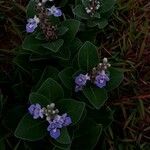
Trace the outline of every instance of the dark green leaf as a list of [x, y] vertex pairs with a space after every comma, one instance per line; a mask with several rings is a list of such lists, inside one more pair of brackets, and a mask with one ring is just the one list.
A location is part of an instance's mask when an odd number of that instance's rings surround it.
[[64, 35], [68, 30], [68, 28], [64, 26], [62, 26], [58, 28], [58, 36]]
[[24, 49], [35, 53], [40, 54], [39, 50], [42, 49], [40, 47], [42, 43], [40, 40], [36, 39], [31, 35], [30, 35], [28, 36], [27, 36], [23, 42], [22, 46], [23, 48]]
[[42, 32], [38, 32], [35, 37], [36, 39], [44, 41], [42, 40], [45, 40], [45, 37], [43, 33]]
[[78, 131], [75, 132], [76, 136], [76, 137], [73, 141], [72, 145], [71, 150], [93, 150], [98, 141], [101, 134], [102, 128], [102, 126], [98, 124], [97, 124], [91, 120], [88, 119], [84, 121], [81, 125]]
[[71, 54], [70, 50], [68, 46], [63, 46], [58, 52], [53, 54], [53, 57], [56, 58], [63, 60], [69, 60]]
[[89, 42], [85, 42], [84, 44], [80, 49], [78, 55], [78, 60], [79, 66], [81, 70], [85, 70], [88, 71], [94, 67], [99, 63], [99, 60], [97, 51], [96, 46], [93, 45], [93, 44]]
[[58, 52], [62, 45], [63, 45], [64, 41], [61, 39], [59, 39], [53, 42], [50, 42], [42, 44], [43, 47], [55, 53]]
[[77, 123], [78, 123], [82, 116], [85, 108], [85, 103], [77, 101], [73, 99], [62, 99], [59, 103], [59, 109], [63, 111], [63, 112], [68, 114], [72, 119], [72, 125], [73, 125]]
[[5, 142], [4, 140], [0, 140], [0, 150], [5, 150], [6, 149]]
[[46, 98], [51, 100], [52, 101], [56, 100], [63, 97], [64, 95], [63, 89], [62, 89], [61, 85], [56, 82], [56, 81], [51, 78], [48, 78], [41, 86], [37, 91], [38, 93], [46, 97]]
[[33, 119], [31, 115], [27, 114], [21, 119], [21, 120], [17, 127], [16, 131], [15, 132], [15, 136], [21, 139], [31, 141], [36, 141], [41, 139], [45, 137], [47, 133], [46, 129], [47, 129], [45, 125], [45, 122], [41, 121], [42, 120], [37, 120]]
[[107, 85], [106, 89], [107, 87], [107, 91], [108, 89], [109, 91], [114, 89], [119, 86], [122, 81], [124, 77], [124, 73], [121, 71], [120, 71], [117, 69], [111, 67], [110, 69], [109, 67], [110, 81], [108, 81]]
[[46, 97], [38, 93], [32, 92], [29, 96], [29, 98], [30, 102], [34, 104], [37, 103], [43, 106], [46, 106], [51, 103], [51, 100], [46, 98]]
[[46, 79], [51, 77], [52, 78], [56, 80], [58, 79], [58, 75], [59, 71], [54, 67], [50, 66], [47, 66], [44, 70], [42, 75], [35, 87], [34, 87], [32, 91], [34, 91], [38, 89]]
[[88, 14], [87, 14], [83, 5], [77, 5], [74, 9], [73, 11], [76, 16], [81, 18], [84, 19], [89, 19], [90, 18]]
[[113, 117], [114, 111], [113, 111], [108, 107], [103, 107], [99, 110], [94, 111], [96, 110], [92, 111], [94, 110], [88, 110], [88, 114], [90, 117], [91, 118], [99, 124], [102, 124], [103, 128], [107, 128], [112, 122], [113, 121]]
[[14, 130], [15, 130], [17, 125], [22, 117], [26, 112], [25, 108], [22, 106], [17, 106], [11, 109], [5, 114], [4, 118], [3, 122], [4, 120], [5, 127], [6, 127], [12, 131], [14, 132]]
[[71, 89], [72, 89], [73, 85], [73, 80], [72, 76], [74, 72], [73, 68], [69, 67], [67, 68], [66, 68], [59, 73], [58, 75], [60, 79], [66, 88]]
[[104, 13], [107, 12], [114, 7], [115, 1], [116, 0], [102, 0], [102, 7], [100, 8], [100, 12]]
[[64, 1], [60, 1], [59, 5], [60, 7], [64, 7], [68, 2], [68, 0], [62, 0]]
[[102, 29], [108, 25], [108, 20], [104, 19], [101, 19], [98, 24], [99, 29]]
[[88, 87], [90, 88], [85, 88], [83, 91], [83, 92], [85, 96], [89, 101], [96, 109], [100, 109], [104, 104], [106, 101], [108, 97], [107, 95], [107, 91], [105, 89], [101, 89], [96, 87]]
[[29, 18], [33, 18], [36, 14], [36, 4], [35, 0], [30, 0], [26, 9], [27, 11], [27, 17]]
[[62, 128], [61, 130], [61, 134], [59, 138], [57, 140], [58, 143], [65, 144], [70, 144], [71, 142], [71, 140], [69, 134], [67, 130], [67, 128]]
[[64, 38], [66, 42], [70, 42], [72, 39], [73, 41], [73, 39], [78, 31], [79, 30], [80, 22], [78, 20], [68, 19], [69, 20], [64, 20], [66, 21], [62, 22], [62, 26], [64, 26], [68, 28], [68, 30], [64, 36]]
[[19, 67], [21, 69], [27, 73], [29, 73], [31, 69], [29, 63], [29, 55], [20, 54], [18, 55], [14, 58], [13, 63]]

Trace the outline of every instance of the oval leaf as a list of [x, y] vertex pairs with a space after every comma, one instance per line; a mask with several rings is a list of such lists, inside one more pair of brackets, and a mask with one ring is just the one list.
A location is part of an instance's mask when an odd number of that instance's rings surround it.
[[83, 70], [89, 71], [91, 69], [99, 63], [99, 60], [97, 51], [96, 46], [89, 42], [85, 42], [84, 44], [80, 49], [78, 55], [78, 61], [80, 69]]
[[86, 13], [85, 8], [81, 5], [77, 5], [74, 9], [73, 11], [76, 16], [81, 18], [84, 19], [89, 19], [90, 18], [88, 14]]
[[51, 103], [50, 99], [48, 99], [44, 96], [38, 93], [32, 92], [29, 96], [29, 98], [30, 102], [34, 104], [37, 103], [43, 106], [45, 106]]
[[73, 141], [72, 145], [71, 150], [93, 150], [98, 141], [102, 131], [102, 126], [98, 124], [97, 124], [91, 120], [90, 119], [86, 119], [81, 125], [78, 131], [75, 132], [76, 136], [76, 137]]
[[43, 47], [55, 53], [58, 52], [62, 45], [63, 45], [64, 41], [65, 40], [59, 39], [53, 42], [50, 42], [42, 44]]
[[107, 87], [106, 87], [108, 91], [112, 90], [118, 87], [122, 81], [124, 77], [124, 73], [123, 72], [111, 67], [110, 69], [109, 67], [110, 81], [107, 83]]
[[114, 7], [115, 1], [116, 0], [102, 0], [102, 7], [100, 8], [100, 12], [104, 13], [107, 12]]
[[[72, 99], [64, 99], [60, 101], [59, 104], [59, 109], [63, 111], [63, 112], [68, 114], [72, 119], [72, 125], [76, 124], [81, 118], [83, 114], [85, 108], [85, 104], [84, 102], [80, 102]], [[77, 110], [78, 108], [78, 112]]]
[[33, 18], [34, 16], [35, 14], [36, 16], [36, 4], [35, 0], [30, 0], [27, 6], [27, 10], [26, 8], [27, 12], [27, 17], [28, 17], [31, 18], [29, 17]]
[[73, 40], [73, 39], [78, 31], [79, 30], [80, 22], [78, 20], [68, 19], [69, 20], [64, 20], [66, 21], [62, 22], [62, 26], [64, 26], [68, 28], [68, 30], [64, 36], [63, 36], [66, 42], [68, 42], [72, 40]]
[[51, 100], [52, 101], [56, 100], [63, 97], [64, 95], [63, 89], [62, 89], [61, 85], [56, 82], [56, 81], [51, 78], [48, 78], [41, 86], [37, 91], [37, 93], [38, 93], [46, 97], [46, 98]]
[[90, 88], [85, 88], [83, 91], [83, 92], [85, 96], [89, 101], [96, 109], [100, 109], [104, 104], [107, 99], [108, 99], [107, 92], [105, 89], [102, 89], [94, 87], [88, 87]]
[[66, 68], [59, 73], [58, 75], [60, 79], [66, 88], [71, 89], [72, 89], [73, 84], [73, 80], [72, 76], [74, 72], [73, 68], [69, 67], [67, 68]]
[[47, 133], [47, 127], [45, 126], [45, 122], [43, 121], [33, 119], [31, 115], [27, 114], [21, 119], [21, 120], [17, 127], [16, 131], [15, 132], [15, 136], [21, 139], [31, 141], [36, 141], [41, 139], [45, 137]]
[[59, 138], [57, 140], [58, 143], [65, 144], [70, 144], [71, 142], [71, 140], [69, 134], [67, 130], [67, 128], [62, 128], [61, 130], [61, 134]]

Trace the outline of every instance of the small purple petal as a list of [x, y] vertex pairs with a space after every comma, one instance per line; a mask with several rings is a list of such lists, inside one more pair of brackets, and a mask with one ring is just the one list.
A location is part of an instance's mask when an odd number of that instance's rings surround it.
[[103, 73], [104, 74], [101, 73], [97, 75], [95, 79], [95, 82], [94, 83], [100, 88], [102, 88], [106, 86], [106, 82], [109, 81], [109, 78], [107, 74]]
[[32, 115], [33, 115], [35, 107], [35, 105], [33, 103], [28, 109], [29, 113]]
[[76, 77], [75, 82], [77, 85], [82, 86], [86, 84], [87, 80], [87, 79], [86, 75], [80, 74], [80, 75]]
[[26, 21], [28, 22], [26, 25], [26, 32], [29, 33], [35, 32], [34, 31], [37, 27], [37, 22], [34, 20], [36, 19], [30, 18]]
[[72, 122], [72, 121], [70, 117], [66, 117], [64, 121], [64, 122], [63, 126], [67, 126], [71, 124]]
[[50, 136], [55, 139], [57, 139], [60, 135], [60, 130], [58, 129], [54, 129], [50, 131]]
[[34, 119], [43, 118], [43, 114], [41, 110], [42, 110], [40, 105], [38, 104], [32, 104], [28, 109], [29, 113], [33, 116]]
[[53, 11], [53, 15], [56, 17], [58, 17], [62, 16], [62, 11], [60, 9], [56, 8], [54, 12]]

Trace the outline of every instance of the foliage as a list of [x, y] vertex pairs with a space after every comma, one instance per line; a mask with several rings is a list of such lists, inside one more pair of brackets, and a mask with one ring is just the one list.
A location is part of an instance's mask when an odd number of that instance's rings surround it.
[[[113, 90], [119, 86], [124, 77], [124, 73], [122, 69], [116, 68], [113, 67], [113, 62], [111, 62], [112, 67], [107, 70], [110, 77], [110, 80], [104, 88], [99, 88], [93, 85], [89, 84], [81, 91], [77, 93], [75, 91], [75, 85], [74, 81], [77, 75], [81, 72], [85, 73], [90, 71], [102, 61], [102, 57], [99, 51], [100, 46], [98, 40], [99, 33], [108, 25], [108, 21], [114, 9], [115, 1], [113, 0], [102, 0], [100, 9], [92, 16], [87, 13], [85, 9], [87, 6], [87, 0], [66, 1], [57, 2], [55, 3], [63, 10], [63, 16], [57, 18], [49, 17], [50, 22], [57, 26], [58, 31], [57, 34], [57, 39], [47, 40], [39, 26], [34, 33], [27, 34], [22, 44], [22, 48], [16, 49], [16, 56], [13, 61], [16, 66], [18, 72], [14, 76], [19, 80], [23, 80], [29, 84], [21, 90], [22, 85], [18, 84], [14, 85], [13, 89], [19, 95], [15, 95], [20, 102], [22, 98], [26, 108], [18, 106], [18, 107], [10, 111], [4, 120], [4, 124], [8, 124], [14, 116], [15, 127], [10, 127], [15, 136], [21, 141], [17, 142], [16, 147], [23, 147], [23, 149], [36, 149], [40, 143], [46, 143], [43, 149], [48, 149], [49, 146], [52, 149], [74, 149], [72, 150], [81, 149], [89, 150], [94, 149], [106, 129], [109, 128], [113, 120], [113, 116], [114, 110], [111, 110], [106, 104], [107, 101], [111, 101], [111, 97], [108, 96], [113, 92]], [[67, 113], [72, 119], [72, 124], [68, 127], [61, 130], [61, 135], [57, 140], [51, 139], [46, 130], [47, 123], [45, 121], [35, 120], [31, 117], [27, 111], [27, 108], [30, 103], [33, 104], [38, 103], [44, 107], [51, 103], [55, 103], [56, 105], [62, 113]], [[30, 0], [26, 10], [28, 18], [37, 14], [35, 0]], [[4, 100], [2, 99], [0, 103], [0, 112], [2, 111]], [[17, 110], [21, 113], [19, 115], [13, 110]], [[3, 139], [0, 144], [3, 150]], [[36, 141], [39, 143], [36, 145]]]

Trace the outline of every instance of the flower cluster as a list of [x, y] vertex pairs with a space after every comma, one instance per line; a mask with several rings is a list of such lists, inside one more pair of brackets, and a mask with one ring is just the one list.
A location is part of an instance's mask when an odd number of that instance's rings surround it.
[[[52, 16], [57, 17], [58, 17], [62, 16], [62, 12], [60, 8], [58, 8], [53, 5], [52, 7], [48, 8], [46, 7], [45, 3], [49, 1], [51, 2], [54, 0], [42, 0], [41, 2], [38, 0], [37, 3], [37, 14], [38, 12], [37, 16], [36, 16], [33, 18], [29, 18], [27, 21], [26, 27], [26, 31], [27, 33], [31, 33], [35, 31], [35, 30], [38, 26], [39, 23], [42, 29], [42, 30], [46, 31], [45, 30], [48, 31], [45, 29], [46, 27], [51, 28], [52, 26], [52, 30], [53, 32], [53, 27], [55, 26], [49, 25], [51, 26], [47, 25], [48, 23], [48, 16], [54, 15]], [[43, 28], [44, 25], [44, 29]], [[51, 34], [50, 35], [51, 37]]]
[[110, 80], [108, 74], [106, 72], [108, 68], [109, 67], [111, 66], [108, 62], [107, 58], [104, 58], [102, 63], [100, 63], [96, 66], [98, 67], [94, 67], [91, 72], [92, 73], [87, 73], [86, 75], [82, 74], [79, 74], [75, 79], [75, 84], [76, 84], [75, 88], [75, 92], [81, 91], [86, 84], [88, 80], [89, 80], [98, 87], [101, 88], [105, 87], [107, 82]]
[[101, 1], [99, 0], [89, 0], [89, 7], [88, 5], [85, 9], [88, 15], [89, 13], [92, 17], [94, 15], [97, 10], [101, 7]]
[[55, 104], [53, 103], [49, 104], [51, 105], [47, 105], [47, 107], [43, 107], [43, 109], [40, 104], [34, 104], [30, 105], [30, 107], [28, 109], [29, 113], [33, 116], [34, 119], [43, 118], [44, 118], [44, 115], [49, 124], [47, 130], [52, 138], [56, 139], [60, 136], [61, 132], [60, 129], [67, 126], [71, 124], [72, 122], [71, 118], [67, 115], [67, 113], [60, 115], [58, 115], [59, 111], [58, 109], [55, 109]]

